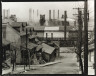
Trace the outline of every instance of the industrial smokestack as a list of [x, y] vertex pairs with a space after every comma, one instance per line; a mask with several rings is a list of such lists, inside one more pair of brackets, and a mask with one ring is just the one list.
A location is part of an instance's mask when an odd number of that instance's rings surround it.
[[51, 10], [49, 10], [49, 22], [51, 19]]
[[34, 8], [33, 10], [33, 21], [34, 19]]
[[53, 19], [55, 19], [55, 10], [53, 10]]
[[38, 16], [38, 8], [37, 10], [37, 18]]
[[5, 10], [5, 18], [7, 18], [7, 10]]
[[8, 10], [6, 10], [7, 17], [6, 15], [7, 19], [9, 17], [8, 12]]
[[32, 16], [32, 12], [30, 7], [29, 12], [29, 21], [33, 20], [32, 19], [31, 14]]
[[8, 19], [10, 16], [10, 9], [8, 9]]
[[3, 19], [5, 19], [5, 9], [3, 9]]
[[59, 9], [58, 11], [58, 20], [59, 18]]

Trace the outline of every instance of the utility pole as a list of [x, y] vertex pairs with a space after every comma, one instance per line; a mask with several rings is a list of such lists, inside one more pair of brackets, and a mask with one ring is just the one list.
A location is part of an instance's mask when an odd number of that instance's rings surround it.
[[[23, 52], [23, 57], [24, 69], [25, 71], [25, 55], [24, 57], [25, 53], [24, 55], [24, 49]], [[21, 49], [22, 51], [22, 47], [21, 45]]]
[[82, 74], [84, 74], [83, 69], [82, 56], [81, 58], [82, 50], [82, 30], [83, 26], [82, 15], [82, 11], [79, 10], [81, 9], [85, 9], [83, 8], [74, 8], [72, 9], [77, 9], [78, 10], [78, 14], [72, 14], [74, 15], [78, 15], [78, 34], [77, 47], [78, 51], [75, 53], [77, 53], [77, 57], [79, 58], [77, 58], [79, 61], [80, 68], [82, 72]]
[[28, 37], [27, 34], [28, 31], [26, 27], [26, 51], [28, 51], [28, 55], [29, 67], [30, 70], [30, 52], [27, 48], [28, 43], [27, 42]]
[[64, 11], [64, 39], [66, 42], [66, 28], [67, 16], [67, 11]]
[[[0, 46], [0, 50], [1, 48], [0, 53], [0, 75], [2, 75], [2, 67], [3, 55], [3, 51], [2, 46]], [[0, 45], [3, 45], [2, 44], [2, 25], [1, 27], [2, 23], [2, 12], [1, 14], [2, 10], [0, 8], [0, 18], [1, 16], [0, 25], [0, 37], [1, 35], [0, 40], [1, 40]], [[0, 5], [2, 9], [2, 4], [3, 3], [0, 3], [1, 5]]]
[[87, 4], [87, 0], [85, 0], [84, 5], [84, 74], [87, 75], [88, 75], [88, 26], [87, 13], [87, 7], [88, 9]]
[[81, 69], [83, 75], [83, 66], [81, 54], [82, 54], [82, 29], [83, 27], [82, 16], [81, 17], [82, 13], [80, 10], [78, 13], [78, 21], [79, 25], [78, 34], [78, 47], [79, 55], [78, 53], [79, 57], [79, 61], [80, 60], [79, 62]]

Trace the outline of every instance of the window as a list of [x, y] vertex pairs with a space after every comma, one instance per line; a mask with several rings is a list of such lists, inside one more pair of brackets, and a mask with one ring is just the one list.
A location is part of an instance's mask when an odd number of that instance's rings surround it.
[[51, 33], [51, 38], [53, 38], [53, 33]]
[[48, 37], [48, 33], [46, 33], [46, 39]]

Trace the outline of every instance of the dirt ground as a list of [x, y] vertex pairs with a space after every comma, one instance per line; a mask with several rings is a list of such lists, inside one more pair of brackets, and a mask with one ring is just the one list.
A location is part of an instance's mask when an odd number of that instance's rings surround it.
[[[41, 67], [35, 70], [27, 71], [29, 72], [25, 72], [22, 74], [79, 74], [79, 66], [78, 68], [77, 63], [78, 65], [76, 55], [77, 54], [73, 53], [67, 52], [69, 53], [60, 53], [60, 56], [62, 56], [62, 59], [60, 59], [61, 61], [61, 63], [56, 64], [43, 67]], [[65, 51], [65, 48], [61, 48], [60, 51]], [[67, 48], [66, 48], [67, 50], [69, 49]], [[69, 50], [71, 51], [70, 48]]]

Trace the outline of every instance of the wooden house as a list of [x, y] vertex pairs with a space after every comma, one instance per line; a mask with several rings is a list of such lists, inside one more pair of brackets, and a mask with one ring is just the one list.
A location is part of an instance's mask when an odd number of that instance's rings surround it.
[[42, 51], [42, 56], [43, 60], [45, 60], [47, 62], [54, 61], [56, 57], [56, 53], [57, 53], [55, 48], [48, 45], [44, 43], [42, 43], [42, 48], [43, 46]]
[[[18, 32], [18, 31], [11, 27], [9, 23], [2, 23], [2, 39], [4, 39], [10, 42], [10, 50], [14, 50], [15, 49], [17, 53], [16, 63], [20, 63], [21, 61], [20, 62], [21, 58], [21, 51], [20, 48], [21, 50], [20, 46], [25, 43], [26, 43], [26, 32], [21, 32], [23, 33]], [[27, 43], [29, 41], [27, 37]]]

